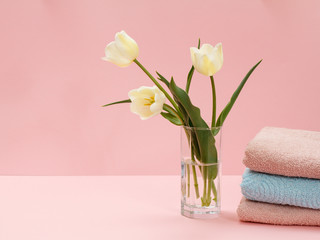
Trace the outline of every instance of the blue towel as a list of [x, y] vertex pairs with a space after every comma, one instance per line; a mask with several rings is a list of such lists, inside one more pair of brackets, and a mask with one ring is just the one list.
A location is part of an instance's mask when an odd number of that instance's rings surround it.
[[243, 175], [243, 180], [241, 186], [242, 194], [248, 199], [256, 201], [278, 204], [286, 205], [290, 205], [308, 208], [316, 209], [320, 209], [320, 180], [314, 179], [303, 178], [295, 177], [288, 177], [284, 176], [267, 174], [253, 171], [247, 168]]

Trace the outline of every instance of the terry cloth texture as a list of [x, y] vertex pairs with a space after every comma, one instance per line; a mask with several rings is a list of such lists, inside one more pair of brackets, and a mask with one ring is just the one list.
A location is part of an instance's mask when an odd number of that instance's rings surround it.
[[245, 156], [243, 162], [245, 166], [255, 171], [287, 176], [311, 178], [320, 179], [320, 132], [307, 131], [303, 130], [295, 130], [282, 128], [266, 127], [260, 131], [248, 145], [245, 151]]
[[243, 179], [241, 185], [242, 194], [248, 199], [258, 201], [279, 204], [286, 205], [290, 205], [308, 208], [320, 209], [320, 180], [314, 179], [291, 177], [261, 173], [253, 171], [247, 168], [243, 175]]
[[278, 205], [274, 204], [257, 202], [248, 200], [244, 198], [241, 201], [237, 211], [238, 216], [241, 221], [263, 223], [279, 225], [295, 225], [316, 226], [320, 226], [320, 211], [312, 209], [298, 207], [285, 205]]

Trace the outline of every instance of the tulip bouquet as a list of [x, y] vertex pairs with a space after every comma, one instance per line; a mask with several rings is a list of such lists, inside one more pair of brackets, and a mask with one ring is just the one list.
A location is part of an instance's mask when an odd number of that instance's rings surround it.
[[[157, 71], [157, 79], [137, 60], [139, 49], [137, 43], [123, 31], [115, 34], [115, 40], [107, 45], [105, 49], [105, 55], [102, 59], [113, 63], [121, 67], [127, 67], [133, 62], [140, 67], [155, 85], [151, 87], [143, 86], [137, 89], [132, 90], [128, 93], [129, 99], [115, 102], [104, 105], [104, 107], [116, 104], [125, 103], [131, 103], [130, 108], [132, 112], [139, 115], [142, 120], [144, 120], [159, 114], [164, 118], [176, 125], [184, 127], [191, 153], [191, 161], [195, 163], [200, 163], [205, 165], [198, 167], [204, 183], [201, 199], [202, 206], [209, 206], [213, 200], [216, 201], [218, 197], [211, 198], [211, 192], [216, 195], [216, 188], [214, 184], [214, 180], [217, 176], [217, 169], [216, 165], [208, 167], [210, 164], [214, 164], [218, 162], [217, 150], [215, 144], [215, 138], [229, 113], [248, 78], [261, 61], [252, 67], [241, 82], [229, 101], [218, 117], [216, 115], [216, 93], [214, 79], [214, 74], [220, 70], [223, 64], [223, 58], [222, 43], [213, 46], [209, 44], [203, 44], [200, 48], [200, 38], [197, 47], [190, 47], [192, 65], [187, 77], [186, 86], [184, 89], [178, 86], [172, 76], [169, 81]], [[204, 75], [209, 77], [212, 88], [212, 118], [210, 127], [203, 119], [200, 113], [200, 109], [193, 104], [188, 93], [194, 72], [195, 70]], [[196, 198], [200, 198], [195, 167], [191, 166], [195, 185]], [[210, 129], [210, 131], [201, 131], [196, 129]], [[161, 83], [169, 90], [167, 90], [159, 83]], [[167, 99], [171, 104], [166, 104]], [[187, 173], [190, 174], [190, 168]]]

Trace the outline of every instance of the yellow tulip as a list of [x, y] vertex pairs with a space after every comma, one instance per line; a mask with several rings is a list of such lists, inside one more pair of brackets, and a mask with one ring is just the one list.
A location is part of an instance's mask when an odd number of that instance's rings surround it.
[[111, 62], [121, 67], [126, 67], [130, 65], [138, 56], [139, 52], [139, 49], [137, 44], [135, 40], [125, 33], [125, 31], [122, 31], [115, 34], [115, 41], [112, 42], [107, 45], [105, 49], [105, 57], [102, 58], [103, 60]]
[[219, 43], [214, 47], [209, 44], [203, 44], [200, 49], [193, 47], [190, 48], [192, 63], [195, 69], [200, 73], [206, 76], [212, 76], [221, 69], [221, 68], [223, 64], [223, 56], [222, 45], [223, 44]]
[[163, 104], [165, 103], [166, 99], [165, 95], [155, 86], [151, 87], [147, 87], [143, 86], [138, 89], [134, 89], [129, 92], [128, 94], [131, 101], [131, 105], [130, 106], [131, 112], [132, 112], [139, 115], [142, 120], [145, 120], [151, 117], [161, 113], [161, 112], [163, 108]]

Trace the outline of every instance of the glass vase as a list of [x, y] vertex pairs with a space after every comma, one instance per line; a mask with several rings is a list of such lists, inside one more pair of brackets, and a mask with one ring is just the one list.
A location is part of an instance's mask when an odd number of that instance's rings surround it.
[[221, 163], [221, 141], [222, 127], [210, 128], [202, 128], [183, 126], [181, 129], [181, 215], [192, 218], [213, 218], [218, 216], [221, 208], [220, 189]]

